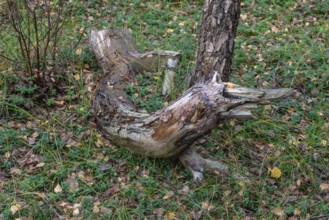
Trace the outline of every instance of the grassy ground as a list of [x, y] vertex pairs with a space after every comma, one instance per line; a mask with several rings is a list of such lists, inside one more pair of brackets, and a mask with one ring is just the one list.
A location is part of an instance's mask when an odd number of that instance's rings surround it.
[[[121, 2], [101, 1], [94, 0], [77, 3], [65, 26], [66, 37], [62, 44], [62, 58], [68, 64], [67, 89], [65, 94], [51, 94], [47, 102], [48, 106], [40, 107], [36, 105], [25, 110], [19, 105], [29, 102], [28, 97], [37, 89], [23, 88], [12, 91], [10, 85], [15, 82], [13, 64], [7, 61], [0, 61], [0, 219], [48, 219], [55, 218], [98, 219], [283, 219], [327, 219], [329, 212], [329, 100], [328, 2], [323, 0], [301, 1], [258, 0], [253, 7], [251, 1], [243, 1], [241, 19], [236, 42], [232, 81], [250, 87], [293, 87], [299, 92], [293, 99], [257, 109], [253, 120], [224, 122], [206, 138], [196, 145], [201, 153], [210, 157], [219, 158], [228, 165], [233, 174], [225, 179], [209, 173], [201, 184], [193, 183], [191, 174], [175, 161], [145, 158], [117, 148], [103, 138], [88, 120], [90, 116], [87, 77], [100, 72], [88, 48], [87, 34], [83, 37], [77, 48], [69, 47], [64, 45], [75, 45], [83, 28], [127, 27], [132, 29], [141, 49], [168, 49], [181, 51], [184, 56], [179, 70], [176, 85], [184, 85], [192, 67], [196, 48], [196, 39], [203, 1], [176, 1], [172, 0], [152, 1], [129, 0]], [[154, 83], [147, 79], [140, 79], [145, 88], [133, 88], [133, 93], [144, 97], [144, 101], [138, 104], [151, 110], [162, 106], [160, 96], [153, 97], [148, 93], [154, 93]], [[0, 34], [2, 38], [0, 52], [15, 50], [15, 43], [5, 36], [10, 35], [9, 29], [1, 29]]]

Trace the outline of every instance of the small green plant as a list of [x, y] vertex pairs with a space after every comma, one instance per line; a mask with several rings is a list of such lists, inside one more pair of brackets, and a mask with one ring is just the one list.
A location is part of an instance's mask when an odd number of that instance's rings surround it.
[[161, 109], [164, 105], [164, 99], [162, 95], [161, 94], [161, 87], [159, 81], [161, 81], [162, 80], [157, 80], [155, 79], [151, 76], [140, 74], [141, 75], [137, 75], [137, 77], [138, 85], [128, 84], [125, 89], [129, 97], [130, 101], [132, 101], [134, 105], [149, 112], [154, 112], [159, 109]]

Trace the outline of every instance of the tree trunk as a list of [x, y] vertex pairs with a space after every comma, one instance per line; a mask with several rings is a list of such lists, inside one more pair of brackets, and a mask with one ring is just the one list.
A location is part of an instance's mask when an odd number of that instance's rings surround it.
[[164, 73], [166, 79], [163, 86], [163, 91], [170, 92], [168, 85], [173, 85], [171, 80], [175, 73], [175, 68], [180, 59], [180, 55], [173, 51], [154, 51], [141, 54], [137, 51], [131, 32], [126, 29], [112, 29], [114, 30], [92, 31], [90, 37], [91, 46], [104, 73], [104, 77], [100, 80], [93, 97], [92, 109], [97, 121], [98, 126], [102, 129], [105, 136], [118, 146], [123, 147], [135, 153], [153, 157], [178, 157], [191, 172], [196, 180], [202, 178], [202, 172], [207, 169], [219, 171], [224, 174], [228, 174], [228, 169], [218, 162], [203, 158], [190, 148], [194, 141], [217, 126], [219, 121], [229, 118], [247, 118], [252, 116], [249, 110], [254, 108], [259, 104], [264, 104], [284, 98], [292, 94], [293, 89], [264, 90], [246, 89], [232, 83], [217, 82], [218, 72], [213, 72], [212, 80], [194, 85], [180, 97], [162, 109], [151, 115], [137, 109], [129, 100], [124, 90], [127, 83], [135, 83], [137, 74], [143, 74], [147, 72], [155, 72], [162, 67], [166, 67]]
[[205, 4], [202, 19], [202, 24], [198, 40], [198, 48], [195, 67], [194, 71], [191, 75], [190, 82], [191, 86], [198, 82], [205, 82], [211, 80], [215, 70], [219, 73], [219, 77], [223, 82], [228, 82], [232, 62], [234, 47], [234, 40], [236, 35], [240, 12], [240, 0], [205, 0]]

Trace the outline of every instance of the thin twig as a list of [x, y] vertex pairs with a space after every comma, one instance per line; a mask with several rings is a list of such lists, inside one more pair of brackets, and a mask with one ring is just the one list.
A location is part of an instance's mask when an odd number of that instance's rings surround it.
[[314, 220], [322, 218], [329, 217], [329, 214], [321, 214], [323, 215], [316, 216], [309, 218], [312, 220]]

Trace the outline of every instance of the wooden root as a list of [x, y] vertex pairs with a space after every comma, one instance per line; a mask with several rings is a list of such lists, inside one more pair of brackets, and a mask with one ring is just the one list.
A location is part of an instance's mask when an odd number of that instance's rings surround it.
[[179, 155], [180, 159], [192, 172], [195, 179], [200, 179], [203, 170], [216, 169], [227, 174], [227, 168], [216, 162], [204, 159], [191, 150], [185, 151], [197, 139], [217, 126], [219, 121], [229, 118], [247, 118], [252, 116], [250, 110], [256, 108], [258, 104], [265, 104], [285, 98], [293, 94], [294, 90], [290, 89], [279, 89], [269, 90], [249, 89], [230, 83], [217, 82], [217, 73], [213, 73], [213, 80], [195, 85], [184, 92], [182, 96], [154, 114], [149, 114], [137, 108], [130, 102], [124, 90], [126, 83], [136, 83], [136, 74], [145, 74], [145, 72], [155, 72], [164, 67], [165, 81], [163, 87], [163, 94], [167, 95], [173, 85], [173, 78], [176, 67], [180, 59], [180, 54], [173, 51], [154, 51], [142, 54], [138, 52], [130, 31], [125, 29], [114, 29], [102, 31], [92, 31], [90, 37], [90, 43], [98, 61], [104, 72], [104, 77], [100, 80], [93, 97], [92, 109], [99, 126], [103, 131], [105, 136], [118, 146], [123, 147], [135, 153], [153, 157], [173, 157]]
[[212, 171], [218, 174], [226, 175], [230, 174], [229, 173], [228, 167], [223, 164], [217, 161], [206, 159], [199, 155], [195, 150], [190, 148], [183, 152], [179, 157], [179, 159], [186, 168], [190, 170], [193, 176], [194, 181], [201, 181], [203, 178], [203, 172], [206, 171]]

